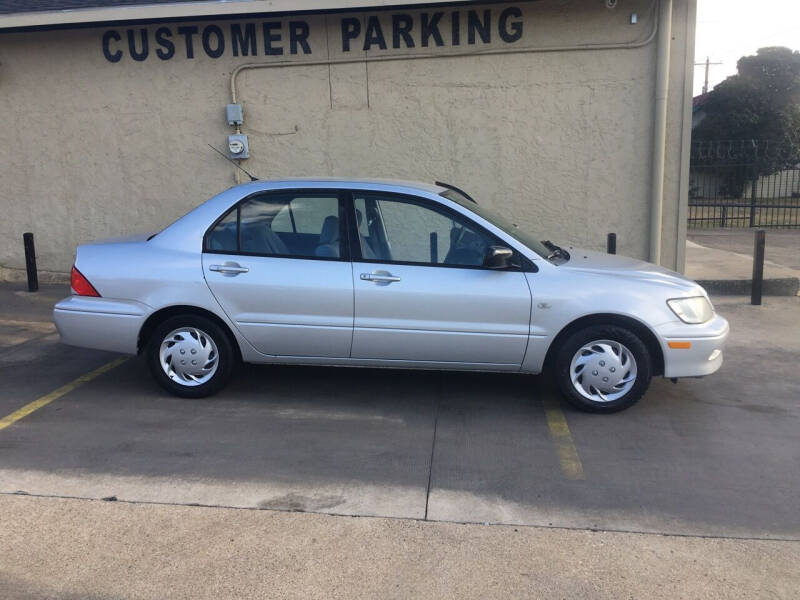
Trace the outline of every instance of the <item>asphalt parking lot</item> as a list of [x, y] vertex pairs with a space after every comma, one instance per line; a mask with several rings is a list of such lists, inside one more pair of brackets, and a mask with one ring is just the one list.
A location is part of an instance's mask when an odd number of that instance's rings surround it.
[[800, 488], [800, 380], [795, 369], [800, 352], [800, 298], [766, 298], [763, 307], [750, 307], [743, 298], [717, 298], [717, 309], [732, 321], [732, 336], [723, 368], [714, 377], [677, 383], [655, 379], [648, 395], [633, 409], [611, 416], [585, 415], [562, 405], [544, 378], [509, 375], [292, 367], [246, 366], [224, 392], [210, 399], [186, 400], [166, 395], [151, 379], [142, 360], [62, 346], [49, 323], [49, 307], [66, 290], [53, 285], [32, 296], [5, 283], [0, 311], [0, 419], [41, 398], [41, 406], [0, 426], [0, 493], [191, 505], [222, 506], [462, 522], [511, 524], [708, 536], [800, 540], [797, 493]]

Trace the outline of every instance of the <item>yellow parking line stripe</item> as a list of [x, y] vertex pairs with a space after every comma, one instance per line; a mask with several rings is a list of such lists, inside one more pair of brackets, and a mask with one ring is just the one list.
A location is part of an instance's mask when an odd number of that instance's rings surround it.
[[114, 360], [96, 369], [77, 378], [52, 392], [33, 401], [3, 418], [0, 421], [0, 430], [2, 430], [28, 415], [59, 398], [72, 391], [102, 374], [118, 366], [127, 360], [129, 357], [123, 357]]
[[544, 401], [544, 406], [551, 437], [554, 442], [564, 476], [571, 480], [581, 480], [585, 479], [582, 465], [564, 414], [561, 409], [557, 399], [548, 394]]

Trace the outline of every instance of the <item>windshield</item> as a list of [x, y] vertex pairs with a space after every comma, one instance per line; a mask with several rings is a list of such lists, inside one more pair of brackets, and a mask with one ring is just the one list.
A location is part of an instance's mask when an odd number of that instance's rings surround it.
[[503, 217], [487, 209], [468, 199], [460, 193], [452, 189], [448, 189], [440, 194], [442, 196], [458, 204], [488, 221], [544, 258], [546, 258], [551, 255], [551, 250], [540, 241], [538, 237], [522, 230], [515, 224], [508, 221]]

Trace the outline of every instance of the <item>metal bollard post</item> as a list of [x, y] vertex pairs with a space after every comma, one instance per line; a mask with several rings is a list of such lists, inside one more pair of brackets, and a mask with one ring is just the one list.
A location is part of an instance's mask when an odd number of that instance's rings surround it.
[[607, 237], [607, 254], [616, 254], [617, 238], [616, 233], [609, 233]]
[[28, 288], [29, 292], [35, 292], [39, 289], [33, 233], [27, 232], [23, 234], [25, 258], [27, 274]]
[[765, 251], [765, 230], [761, 229], [755, 232], [754, 254], [753, 261], [752, 287], [751, 292], [751, 305], [761, 305], [762, 301], [763, 283], [763, 275]]

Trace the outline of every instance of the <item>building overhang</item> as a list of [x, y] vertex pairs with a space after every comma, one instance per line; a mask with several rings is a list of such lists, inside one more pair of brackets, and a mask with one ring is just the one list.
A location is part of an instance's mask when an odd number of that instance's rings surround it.
[[48, 10], [0, 14], [0, 31], [7, 30], [66, 28], [116, 23], [195, 19], [199, 20], [218, 17], [234, 17], [238, 15], [255, 15], [326, 12], [398, 7], [418, 7], [442, 4], [470, 4], [465, 0], [403, 0], [399, 1], [385, 0], [224, 0], [220, 1], [207, 1], [105, 6], [60, 10]]

